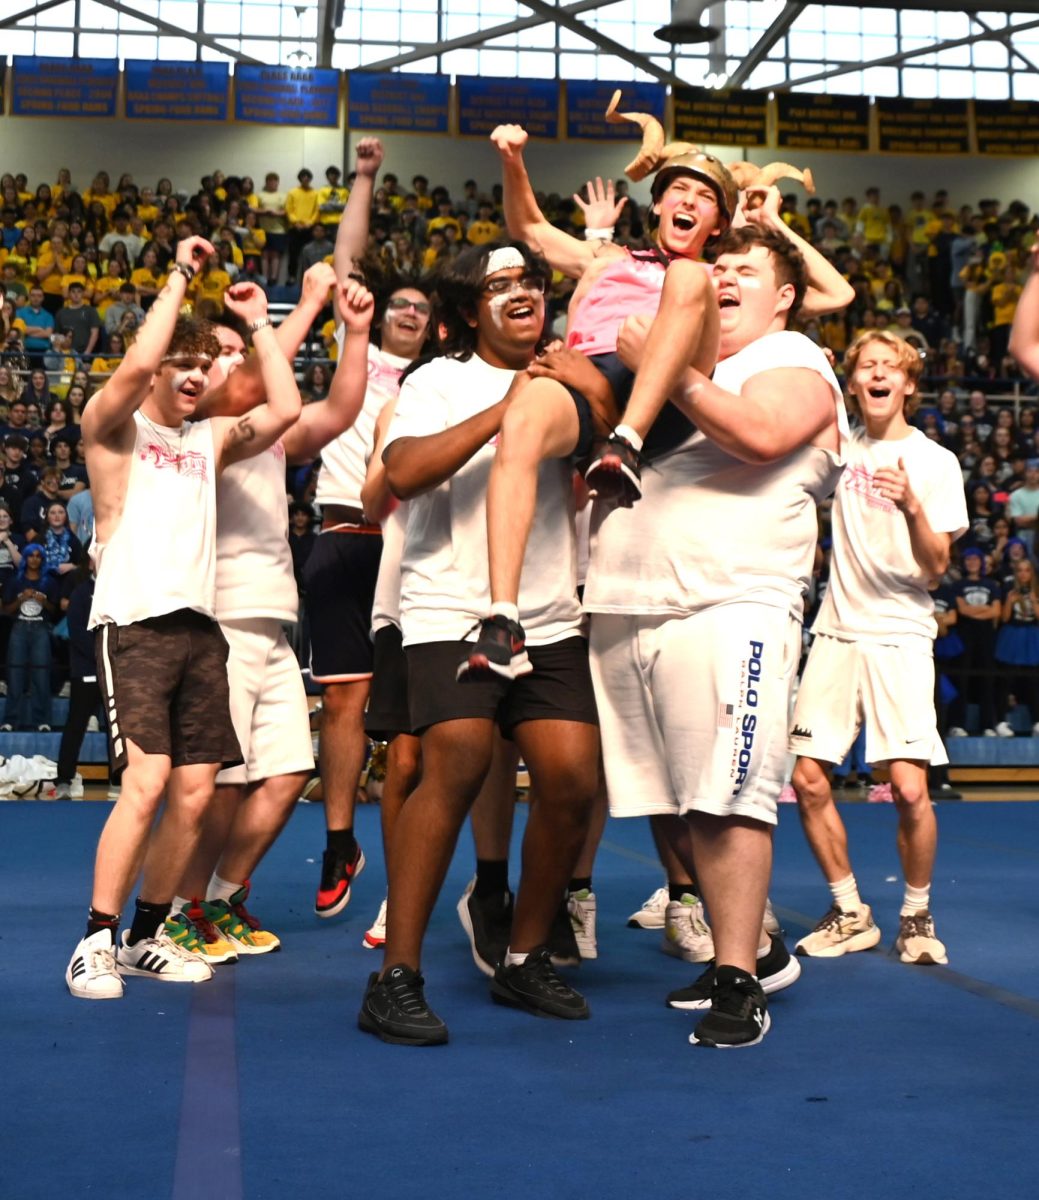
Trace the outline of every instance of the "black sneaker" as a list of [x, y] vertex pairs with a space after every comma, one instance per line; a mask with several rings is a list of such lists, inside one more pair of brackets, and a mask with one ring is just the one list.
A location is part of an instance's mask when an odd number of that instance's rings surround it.
[[642, 497], [641, 480], [642, 455], [624, 438], [612, 433], [609, 438], [598, 446], [585, 473], [585, 480], [593, 496], [603, 502], [629, 508]]
[[493, 977], [496, 967], [503, 961], [508, 947], [511, 930], [513, 907], [513, 894], [508, 891], [481, 896], [474, 893], [475, 878], [467, 886], [457, 905], [457, 911], [462, 925], [468, 937], [474, 962], [479, 970], [489, 977]]
[[553, 967], [575, 967], [580, 965], [581, 958], [566, 896], [564, 896], [551, 924], [547, 938], [547, 943]]
[[761, 1041], [769, 1030], [770, 1022], [765, 995], [757, 979], [741, 969], [724, 965], [716, 968], [710, 1010], [698, 1023], [689, 1038], [690, 1043], [720, 1048], [735, 1048], [755, 1045]]
[[531, 952], [524, 963], [513, 966], [498, 966], [491, 983], [491, 998], [498, 1003], [520, 1008], [534, 1015], [567, 1019], [587, 1019], [591, 1014], [584, 997], [561, 979], [553, 966], [548, 947], [544, 945]]
[[316, 896], [314, 910], [319, 917], [330, 918], [342, 912], [349, 903], [353, 892], [352, 883], [364, 869], [365, 859], [360, 847], [356, 846], [353, 857], [349, 859], [332, 849], [326, 849], [323, 854], [321, 878]]
[[[756, 976], [764, 994], [771, 994], [791, 986], [801, 976], [801, 966], [798, 960], [791, 956], [780, 936], [770, 934], [770, 946], [768, 952], [757, 959]], [[669, 993], [666, 1002], [669, 1007], [685, 1010], [697, 1010], [711, 1008], [715, 970], [713, 961], [702, 974], [689, 986]]]
[[436, 1045], [448, 1042], [448, 1031], [444, 1022], [429, 1009], [424, 996], [424, 980], [421, 974], [402, 964], [398, 964], [389, 968], [381, 981], [376, 971], [371, 974], [358, 1019], [358, 1025], [361, 1030], [375, 1034], [387, 1043], [406, 1045]]
[[500, 615], [484, 619], [481, 623], [477, 640], [458, 666], [456, 673], [456, 679], [488, 679], [492, 674], [511, 680], [531, 672], [533, 668], [525, 649], [525, 634], [520, 624]]

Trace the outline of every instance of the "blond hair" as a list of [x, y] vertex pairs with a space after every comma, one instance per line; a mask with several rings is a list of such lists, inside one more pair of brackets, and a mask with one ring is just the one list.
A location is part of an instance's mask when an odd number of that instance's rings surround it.
[[907, 420], [915, 413], [920, 403], [920, 397], [915, 388], [922, 374], [924, 363], [919, 351], [908, 341], [886, 330], [867, 330], [858, 336], [846, 352], [843, 363], [849, 410], [861, 416], [857, 400], [847, 387], [847, 382], [857, 368], [859, 358], [864, 347], [871, 342], [878, 342], [892, 350], [897, 355], [897, 366], [905, 373], [907, 380], [914, 385], [914, 392], [905, 397], [903, 412]]

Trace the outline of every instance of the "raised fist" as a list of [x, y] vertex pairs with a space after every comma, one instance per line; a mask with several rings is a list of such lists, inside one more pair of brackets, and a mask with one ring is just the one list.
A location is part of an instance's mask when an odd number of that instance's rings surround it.
[[355, 169], [358, 175], [363, 175], [374, 178], [382, 163], [384, 155], [384, 149], [380, 140], [375, 137], [364, 137], [357, 142], [355, 148]]
[[513, 124], [498, 125], [491, 133], [490, 138], [504, 160], [510, 160], [520, 155], [528, 140], [528, 134], [521, 126]]

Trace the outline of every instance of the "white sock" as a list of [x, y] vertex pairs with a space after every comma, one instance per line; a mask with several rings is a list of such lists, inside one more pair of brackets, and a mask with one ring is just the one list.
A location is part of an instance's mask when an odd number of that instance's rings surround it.
[[513, 953], [510, 948], [506, 953], [504, 961], [504, 965], [508, 967], [510, 966], [521, 965], [527, 961], [528, 953]]
[[175, 896], [171, 903], [171, 914], [175, 914], [179, 912], [186, 912], [191, 905], [190, 899], [180, 896]]
[[491, 616], [502, 616], [516, 623], [519, 623], [519, 613], [517, 604], [507, 602], [493, 602], [491, 605]]
[[235, 883], [227, 881], [214, 873], [207, 890], [207, 901], [222, 900], [230, 902], [231, 896], [243, 886], [241, 883]]
[[637, 451], [641, 451], [643, 447], [643, 438], [634, 430], [630, 427], [624, 424], [619, 424], [613, 431], [614, 436], [623, 438]]
[[930, 884], [918, 889], [906, 884], [903, 903], [900, 912], [900, 916], [914, 915], [918, 912], [928, 910], [929, 906]]
[[836, 906], [843, 912], [855, 912], [861, 909], [862, 904], [854, 874], [850, 874], [843, 879], [828, 883]]

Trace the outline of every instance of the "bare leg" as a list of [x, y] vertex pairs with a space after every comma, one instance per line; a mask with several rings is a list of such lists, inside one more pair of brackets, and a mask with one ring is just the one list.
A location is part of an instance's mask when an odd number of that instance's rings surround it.
[[573, 869], [573, 877], [578, 878], [589, 878], [593, 875], [595, 860], [605, 827], [608, 814], [608, 801], [605, 780], [600, 762], [597, 790], [589, 813], [588, 828], [577, 860]]
[[708, 375], [713, 371], [718, 355], [719, 323], [718, 305], [708, 271], [702, 264], [687, 260], [676, 260], [667, 270], [659, 309], [648, 334], [632, 390], [623, 417], [623, 423], [645, 438], [664, 405], [675, 390], [684, 371], [691, 365]]
[[693, 812], [689, 818], [693, 834], [693, 852], [697, 878], [711, 916], [716, 962], [755, 974], [772, 861], [772, 834], [769, 826], [746, 818], [722, 817]]
[[566, 457], [576, 447], [579, 434], [578, 414], [571, 395], [555, 379], [533, 379], [509, 405], [502, 424], [496, 453], [490, 474], [487, 496], [487, 524], [491, 601], [517, 603], [522, 566], [536, 505], [539, 465], [546, 459]]
[[695, 892], [696, 880], [689, 823], [684, 818], [674, 815], [654, 815], [649, 818], [651, 830], [660, 860], [666, 872], [668, 883], [686, 885]]
[[401, 809], [389, 849], [389, 889], [384, 968], [400, 963], [419, 970], [424, 933], [455, 849], [460, 829], [491, 763], [494, 724], [484, 718], [446, 721], [431, 727], [421, 737], [423, 768], [422, 780]]
[[96, 851], [92, 906], [97, 911], [112, 914], [121, 913], [143, 863], [152, 826], [170, 776], [171, 764], [168, 756], [145, 754], [133, 741], [127, 741], [128, 764], [122, 775], [121, 792], [104, 826]]
[[516, 728], [516, 739], [532, 773], [536, 789], [524, 839], [522, 874], [513, 917], [510, 951], [525, 954], [545, 942], [587, 833], [589, 816], [598, 786], [599, 737], [597, 726], [560, 721], [539, 720], [526, 722]]
[[812, 758], [798, 757], [792, 776], [792, 784], [797, 795], [799, 811], [807, 841], [827, 881], [834, 884], [852, 873], [848, 849], [847, 833], [833, 799], [829, 776], [828, 765]]
[[367, 738], [364, 731], [363, 719], [370, 681], [366, 679], [351, 682], [328, 684], [324, 688], [320, 746], [320, 768], [324, 798], [326, 826], [330, 831], [352, 828], [357, 789], [367, 750]]
[[153, 902], [169, 902], [176, 893], [202, 832], [205, 813], [213, 798], [216, 776], [220, 768], [219, 763], [176, 767], [171, 770], [163, 813], [152, 834], [145, 858], [141, 891], [142, 897]]
[[385, 860], [388, 863], [398, 817], [408, 797], [418, 784], [421, 777], [421, 740], [409, 734], [398, 734], [390, 740], [387, 751], [386, 772], [380, 804], [380, 816]]
[[213, 872], [230, 835], [239, 807], [245, 799], [246, 789], [244, 785], [223, 785], [215, 786], [214, 797], [204, 816], [201, 836], [175, 893], [181, 897], [205, 899]]
[[477, 859], [500, 862], [508, 861], [515, 810], [516, 772], [519, 756], [518, 747], [496, 733], [492, 763], [471, 811], [470, 818]]
[[214, 868], [221, 878], [229, 882], [242, 883], [249, 879], [288, 821], [309, 777], [306, 771], [271, 777], [250, 788], [235, 815], [229, 836]]
[[913, 887], [925, 887], [931, 883], [937, 846], [937, 822], [927, 789], [926, 767], [922, 763], [907, 761], [890, 762], [892, 793], [898, 814], [898, 847], [906, 883]]

